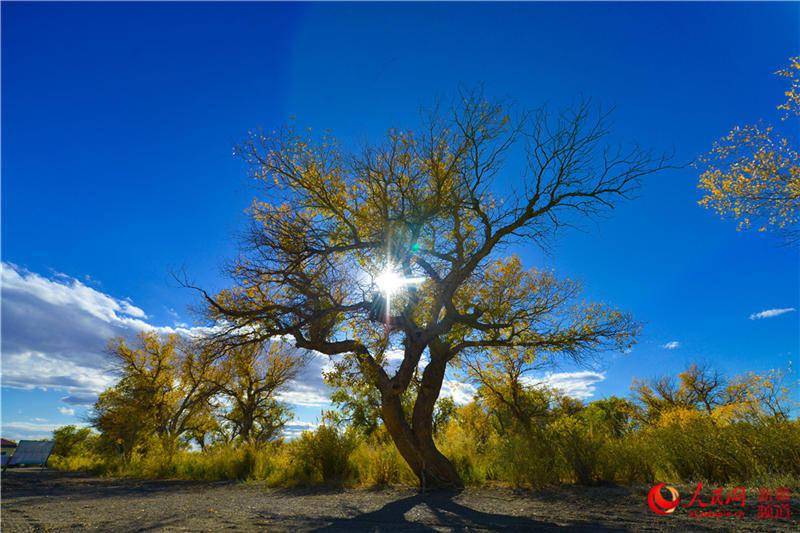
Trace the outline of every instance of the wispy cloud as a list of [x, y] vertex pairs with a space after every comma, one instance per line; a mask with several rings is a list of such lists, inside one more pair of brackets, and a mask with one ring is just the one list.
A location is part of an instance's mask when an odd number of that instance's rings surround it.
[[402, 361], [404, 359], [405, 353], [404, 349], [391, 349], [386, 351], [385, 356], [386, 360], [394, 362]]
[[670, 341], [663, 345], [662, 344], [662, 348], [669, 350], [673, 350], [678, 348], [681, 346], [679, 341]]
[[330, 400], [327, 394], [323, 394], [316, 388], [300, 382], [296, 381], [289, 384], [290, 389], [279, 393], [275, 396], [280, 400], [295, 405], [309, 407], [325, 407], [330, 405]]
[[[131, 337], [142, 331], [154, 330], [160, 333], [178, 333], [185, 336], [194, 336], [206, 332], [209, 328], [156, 326], [147, 322], [148, 314], [128, 300], [117, 298], [99, 291], [77, 279], [61, 274], [46, 277], [9, 263], [2, 263], [2, 332], [3, 342], [2, 365], [2, 386], [29, 390], [34, 388], [62, 390], [68, 393], [60, 400], [69, 406], [84, 406], [93, 404], [99, 393], [113, 384], [116, 378], [111, 369], [105, 348], [109, 339], [116, 336]], [[325, 407], [330, 405], [329, 389], [322, 380], [322, 373], [332, 365], [329, 357], [314, 353], [301, 373], [279, 397], [286, 402], [300, 406]], [[75, 415], [73, 407], [60, 407], [59, 412], [66, 415]], [[13, 426], [4, 424], [4, 432]]]
[[446, 397], [450, 398], [458, 405], [463, 405], [469, 403], [475, 395], [477, 391], [473, 385], [469, 383], [453, 380], [446, 380], [443, 381], [440, 397]]
[[65, 403], [70, 405], [81, 406], [88, 406], [94, 404], [97, 398], [96, 394], [72, 394], [61, 398], [61, 401]]
[[304, 431], [315, 429], [319, 424], [319, 423], [301, 421], [295, 419], [286, 424], [283, 429], [283, 436], [289, 439], [297, 438]]
[[69, 394], [61, 400], [70, 405], [85, 405], [93, 403], [99, 393], [115, 381], [104, 349], [109, 339], [116, 336], [130, 337], [142, 331], [149, 330], [193, 336], [205, 332], [209, 328], [176, 328], [155, 326], [147, 322], [148, 315], [128, 299], [113, 297], [85, 284], [79, 280], [60, 273], [47, 277], [28, 271], [13, 264], [3, 262], [1, 266], [2, 300], [2, 386], [25, 389], [37, 388], [63, 390]]
[[51, 432], [61, 426], [60, 424], [50, 423], [43, 423], [39, 421], [26, 422], [22, 421], [13, 421], [4, 423], [4, 428], [14, 430], [19, 430], [33, 432]]
[[151, 327], [141, 319], [147, 314], [128, 301], [114, 298], [85, 285], [76, 279], [60, 275], [50, 279], [8, 263], [2, 263], [2, 320], [3, 351], [2, 366], [3, 386], [19, 388], [48, 388], [64, 390], [72, 394], [95, 395], [113, 382], [104, 349], [109, 338], [118, 335], [128, 335]]
[[297, 378], [288, 383], [286, 390], [280, 392], [277, 399], [295, 405], [309, 407], [330, 407], [330, 397], [331, 390], [325, 383], [323, 379], [323, 373], [332, 369], [332, 359], [326, 355], [316, 352], [309, 352], [306, 364], [301, 371]]
[[596, 391], [595, 384], [605, 380], [605, 374], [592, 371], [577, 371], [575, 372], [549, 373], [539, 378], [530, 377], [524, 379], [529, 385], [538, 386], [544, 386], [552, 389], [556, 389], [565, 395], [581, 400], [585, 400], [593, 396]]
[[[29, 422], [23, 421], [4, 421], [2, 430], [4, 438], [15, 440], [26, 439], [30, 439], [34, 440], [41, 439], [47, 439], [52, 437], [52, 432], [64, 424], [48, 423], [44, 423], [33, 421]], [[82, 426], [86, 424], [76, 424]]]
[[776, 308], [764, 310], [756, 313], [751, 314], [749, 317], [750, 320], [756, 320], [776, 317], [796, 310], [795, 308], [791, 307], [789, 308]]

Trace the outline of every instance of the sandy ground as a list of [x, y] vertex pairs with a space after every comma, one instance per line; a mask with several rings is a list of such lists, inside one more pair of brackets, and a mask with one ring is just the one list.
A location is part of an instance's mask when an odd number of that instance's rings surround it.
[[760, 520], [756, 518], [756, 496], [749, 493], [745, 519], [689, 518], [683, 508], [667, 517], [654, 515], [644, 503], [648, 487], [628, 488], [615, 487], [571, 488], [544, 492], [515, 491], [503, 489], [468, 489], [459, 493], [430, 493], [422, 495], [411, 489], [351, 490], [318, 489], [278, 490], [251, 483], [207, 483], [180, 481], [146, 481], [99, 478], [86, 475], [11, 468], [2, 477], [2, 532], [7, 533], [21, 531], [99, 530], [116, 532], [157, 530], [176, 531], [218, 531], [224, 529], [247, 531], [391, 531], [552, 530], [565, 528], [584, 531], [725, 530], [800, 531], [798, 499], [792, 499], [792, 520]]

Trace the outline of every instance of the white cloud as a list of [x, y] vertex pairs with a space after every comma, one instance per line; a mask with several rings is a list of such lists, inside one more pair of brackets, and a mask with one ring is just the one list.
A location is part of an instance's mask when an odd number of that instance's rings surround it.
[[145, 321], [147, 314], [128, 300], [113, 297], [64, 274], [57, 274], [50, 278], [28, 271], [10, 263], [2, 263], [2, 386], [24, 389], [37, 388], [64, 390], [70, 394], [63, 401], [73, 404], [88, 404], [93, 402], [97, 394], [114, 382], [105, 351], [107, 340], [116, 336], [128, 337], [145, 330], [196, 336], [208, 328], [174, 328], [154, 326]]
[[749, 320], [756, 320], [760, 319], [771, 318], [787, 313], [792, 312], [796, 310], [795, 308], [773, 308], [754, 313], [749, 316]]
[[15, 430], [20, 430], [34, 432], [51, 432], [61, 426], [61, 424], [49, 423], [44, 423], [37, 421], [30, 422], [18, 421], [4, 422], [4, 428]]
[[332, 362], [330, 357], [316, 352], [309, 352], [306, 366], [302, 370], [299, 376], [288, 384], [287, 389], [277, 395], [278, 399], [296, 405], [310, 407], [327, 407], [331, 405], [329, 397], [331, 390], [324, 382], [323, 373], [332, 369]]
[[52, 432], [64, 424], [44, 423], [39, 422], [9, 421], [3, 421], [3, 437], [14, 440], [29, 439], [33, 440], [42, 439], [47, 439], [52, 437]]
[[[61, 274], [49, 278], [8, 263], [2, 263], [2, 383], [3, 387], [54, 389], [68, 392], [61, 400], [68, 405], [92, 405], [100, 392], [115, 382], [105, 350], [109, 338], [117, 336], [129, 337], [146, 330], [194, 336], [209, 331], [202, 327], [160, 327], [146, 323], [147, 314], [129, 300], [116, 298], [86, 285], [77, 279]], [[314, 353], [301, 374], [280, 397], [284, 400], [295, 405], [321, 407], [329, 405], [329, 389], [322, 380], [322, 372], [330, 368], [330, 358]]]
[[283, 436], [289, 439], [297, 438], [303, 431], [312, 430], [319, 426], [319, 423], [309, 422], [294, 419], [286, 424], [283, 429]]
[[678, 348], [681, 346], [679, 341], [670, 341], [663, 345], [662, 344], [662, 348], [669, 350], [673, 350]]
[[385, 356], [386, 360], [394, 362], [403, 360], [405, 356], [405, 349], [390, 349], [385, 352]]
[[549, 388], [556, 389], [568, 396], [581, 400], [585, 400], [593, 396], [596, 391], [595, 384], [604, 380], [606, 374], [592, 371], [578, 371], [576, 372], [549, 373], [538, 379], [532, 378], [524, 378], [529, 385], [538, 386], [545, 386]]
[[[59, 389], [68, 393], [60, 399], [69, 406], [84, 406], [93, 404], [99, 393], [113, 384], [115, 380], [105, 348], [109, 339], [116, 336], [130, 337], [145, 330], [194, 336], [210, 330], [202, 327], [159, 327], [146, 322], [147, 314], [129, 300], [116, 298], [86, 285], [77, 279], [61, 274], [45, 277], [9, 263], [2, 263], [2, 386], [23, 389]], [[330, 358], [313, 353], [305, 370], [280, 397], [286, 401], [296, 405], [320, 407], [329, 406], [329, 390], [322, 380], [322, 372], [331, 366]], [[27, 423], [3, 423], [3, 434], [15, 432], [17, 436], [43, 438], [52, 428], [34, 427]], [[59, 407], [61, 414], [75, 415], [72, 407]]]
[[463, 405], [469, 403], [473, 398], [477, 390], [472, 384], [453, 380], [444, 380], [442, 386], [440, 397], [447, 397], [452, 398], [457, 405]]
[[289, 390], [283, 391], [275, 396], [280, 400], [295, 405], [310, 407], [324, 407], [330, 405], [330, 400], [328, 395], [320, 392], [317, 388], [295, 381], [289, 384]]
[[24, 292], [32, 298], [57, 307], [71, 307], [79, 309], [105, 322], [124, 321], [130, 319], [126, 317], [143, 318], [147, 317], [143, 310], [133, 305], [130, 301], [116, 299], [85, 285], [76, 279], [60, 274], [56, 276], [60, 281], [49, 279], [34, 273], [25, 271], [10, 263], [3, 263], [2, 268], [3, 291], [14, 293]]
[[114, 382], [114, 378], [102, 357], [101, 349], [94, 353], [90, 348], [82, 352], [74, 351], [76, 360], [72, 361], [65, 359], [68, 355], [61, 352], [12, 352], [4, 347], [2, 366], [2, 383], [4, 387], [9, 387], [26, 389], [37, 388], [62, 390], [81, 393], [93, 403], [99, 393]]

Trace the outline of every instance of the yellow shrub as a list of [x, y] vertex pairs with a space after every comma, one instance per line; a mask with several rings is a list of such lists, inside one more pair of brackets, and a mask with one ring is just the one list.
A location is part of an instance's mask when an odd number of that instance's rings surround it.
[[438, 439], [438, 445], [442, 453], [449, 458], [465, 483], [476, 485], [486, 481], [490, 471], [489, 464], [492, 459], [485, 454], [481, 442], [473, 432], [468, 430], [471, 426], [461, 424], [458, 420], [452, 420], [441, 432]]
[[413, 485], [417, 484], [417, 479], [395, 447], [391, 440], [373, 438], [368, 441], [361, 442], [351, 456], [351, 461], [355, 469], [357, 479], [359, 484], [370, 487], [392, 485]]
[[512, 434], [497, 438], [496, 445], [493, 449], [492, 470], [496, 475], [496, 479], [510, 483], [518, 487], [531, 487], [538, 488], [556, 484], [560, 481], [556, 458], [556, 450], [550, 434], [547, 430], [535, 429], [523, 434]]
[[342, 484], [355, 481], [355, 470], [350, 457], [357, 445], [357, 439], [351, 431], [341, 431], [335, 426], [324, 424], [313, 431], [304, 431], [299, 438], [285, 444], [276, 456], [273, 471], [268, 480], [270, 484], [284, 486], [327, 484]]
[[48, 467], [63, 471], [79, 471], [88, 472], [97, 475], [106, 473], [109, 469], [109, 464], [107, 459], [94, 454], [82, 454], [78, 455], [72, 455], [65, 457], [55, 455], [50, 457], [48, 461]]

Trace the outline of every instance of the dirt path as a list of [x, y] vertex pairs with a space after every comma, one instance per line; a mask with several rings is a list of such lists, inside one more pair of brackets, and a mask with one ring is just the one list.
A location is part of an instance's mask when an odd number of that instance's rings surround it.
[[749, 496], [745, 519], [689, 518], [682, 508], [673, 516], [660, 517], [652, 513], [645, 504], [646, 488], [570, 488], [557, 491], [534, 493], [497, 489], [469, 489], [457, 494], [438, 493], [421, 495], [409, 489], [359, 490], [278, 490], [247, 483], [208, 483], [177, 481], [142, 481], [98, 478], [85, 475], [33, 470], [9, 470], [2, 478], [2, 532], [84, 530], [119, 531], [215, 531], [223, 529], [258, 531], [379, 531], [521, 530], [552, 530], [566, 528], [583, 531], [624, 530], [732, 530], [795, 531], [799, 529], [797, 500], [792, 501], [792, 521], [756, 520], [755, 495]]

